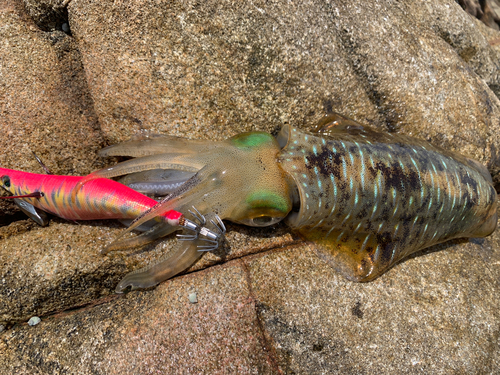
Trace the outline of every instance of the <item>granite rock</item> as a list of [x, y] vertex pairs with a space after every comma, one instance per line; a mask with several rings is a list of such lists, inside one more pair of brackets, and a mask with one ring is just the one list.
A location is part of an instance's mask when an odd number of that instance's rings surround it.
[[273, 342], [279, 367], [284, 373], [305, 374], [337, 373], [342, 374], [416, 374], [421, 373], [444, 374], [469, 373], [494, 374], [500, 365], [498, 333], [500, 317], [496, 295], [499, 286], [500, 266], [500, 252], [491, 250], [499, 238], [497, 232], [493, 237], [476, 243], [456, 244], [445, 249], [431, 249], [398, 265], [381, 277], [371, 283], [361, 284], [347, 281], [318, 259], [310, 248], [305, 247], [267, 254], [247, 261], [258, 311], [268, 341]]
[[[91, 374], [207, 373], [273, 374], [278, 370], [266, 346], [255, 311], [255, 302], [250, 295], [246, 273], [239, 260], [227, 266], [221, 266], [175, 279], [168, 283], [163, 284], [153, 291], [136, 293], [116, 298], [110, 298], [97, 305], [74, 312], [59, 314], [43, 320], [37, 326], [19, 325], [3, 333], [0, 342], [0, 372], [12, 374]], [[198, 304], [189, 303], [189, 293], [197, 292]]]
[[[127, 2], [5, 0], [0, 5], [0, 128], [5, 130], [0, 138], [2, 167], [42, 172], [29, 151], [37, 153], [56, 174], [84, 174], [115, 161], [96, 158], [98, 148], [127, 139], [138, 133], [162, 133], [200, 139], [220, 139], [248, 130], [276, 131], [284, 122], [307, 129], [333, 110], [382, 130], [419, 136], [448, 149], [463, 152], [486, 164], [500, 187], [499, 33], [466, 14], [455, 1], [308, 1], [296, 3], [252, 1], [235, 8], [233, 2], [146, 0]], [[0, 237], [0, 374], [115, 373], [370, 373], [494, 373], [500, 362], [498, 295], [500, 271], [500, 245], [498, 232], [486, 239], [447, 243], [406, 260], [372, 283], [356, 284], [346, 281], [313, 255], [310, 244], [302, 243], [282, 225], [262, 230], [229, 225], [228, 247], [204, 257], [184, 274], [151, 290], [118, 297], [111, 292], [122, 275], [159, 259], [173, 246], [173, 237], [142, 251], [101, 257], [98, 251], [119, 234], [120, 225], [109, 222], [72, 223], [57, 219], [43, 229], [22, 218], [11, 205], [1, 204], [2, 224]], [[40, 316], [41, 323], [32, 327], [26, 325], [31, 316]], [[191, 293], [196, 293], [198, 303], [189, 303]]]
[[472, 16], [480, 20], [486, 25], [496, 30], [499, 30], [500, 18], [500, 2], [497, 0], [487, 0], [483, 1], [475, 0], [456, 0], [464, 10]]
[[36, 153], [55, 174], [79, 174], [88, 173], [101, 164], [95, 164], [95, 153], [104, 143], [87, 84], [79, 50], [74, 39], [59, 31], [48, 33], [42, 31], [28, 18], [19, 2], [6, 0], [0, 6], [0, 127], [3, 131], [0, 140], [0, 163], [2, 167], [44, 173], [31, 152]]

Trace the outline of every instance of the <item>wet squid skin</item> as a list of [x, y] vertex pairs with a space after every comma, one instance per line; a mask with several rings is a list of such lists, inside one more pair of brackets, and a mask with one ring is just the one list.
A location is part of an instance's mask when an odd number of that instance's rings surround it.
[[318, 255], [339, 270], [347, 277], [356, 281], [369, 281], [380, 275], [399, 260], [416, 251], [458, 237], [484, 237], [493, 232], [497, 225], [496, 202], [497, 197], [488, 171], [477, 162], [435, 147], [427, 142], [405, 136], [380, 133], [359, 125], [347, 123], [336, 127], [327, 125], [319, 129], [325, 136], [315, 136], [291, 127], [287, 145], [280, 154], [279, 162], [293, 177], [299, 189], [301, 205], [299, 213], [288, 218], [288, 224], [309, 239], [318, 242]]
[[[221, 142], [193, 141], [172, 137], [162, 137], [124, 143], [106, 148], [101, 155], [128, 155], [136, 158], [90, 175], [87, 179], [127, 175], [128, 183], [150, 183], [158, 173], [185, 174], [182, 185], [172, 191], [170, 196], [134, 224], [127, 231], [167, 210], [173, 209], [181, 211], [194, 204], [201, 212], [214, 211], [222, 218], [250, 226], [267, 226], [283, 220], [307, 240], [314, 241], [317, 254], [352, 281], [370, 281], [383, 273], [399, 260], [418, 250], [458, 237], [483, 237], [493, 232], [497, 225], [496, 195], [488, 170], [477, 162], [460, 155], [445, 151], [424, 141], [407, 136], [382, 133], [340, 115], [335, 114], [324, 119], [311, 134], [286, 124], [276, 138], [264, 132], [244, 133]], [[149, 276], [137, 273], [134, 279], [123, 279], [120, 288], [142, 288]]]

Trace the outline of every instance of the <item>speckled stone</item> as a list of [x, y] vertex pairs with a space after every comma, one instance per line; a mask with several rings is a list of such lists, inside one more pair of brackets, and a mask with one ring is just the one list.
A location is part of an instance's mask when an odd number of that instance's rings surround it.
[[68, 4], [69, 20], [73, 34], [79, 46], [95, 105], [105, 136], [113, 143], [127, 139], [134, 133], [142, 131], [159, 132], [195, 138], [222, 139], [242, 131], [259, 130], [274, 131], [286, 122], [298, 125], [312, 125], [329, 109], [335, 108], [372, 122], [381, 122], [367, 93], [348, 60], [331, 20], [329, 5], [311, 1], [295, 3], [269, 2], [244, 2], [237, 7], [232, 2], [218, 1], [142, 1], [130, 7], [106, 2], [80, 0]]
[[409, 12], [417, 18], [421, 24], [430, 26], [434, 32], [448, 44], [450, 45], [476, 74], [483, 79], [488, 86], [499, 96], [500, 94], [500, 76], [499, 72], [500, 56], [500, 51], [497, 40], [499, 32], [486, 26], [482, 22], [459, 10], [454, 0], [443, 0], [439, 2], [428, 1], [418, 2], [410, 2], [410, 7]]
[[[235, 9], [231, 2], [212, 1], [202, 2], [144, 1], [133, 10], [104, 2], [83, 1], [69, 3], [69, 17], [74, 36], [80, 46], [96, 110], [102, 122], [102, 129], [111, 142], [122, 140], [139, 131], [165, 132], [192, 137], [203, 129], [203, 137], [220, 138], [245, 130], [274, 130], [287, 122], [300, 126], [310, 126], [327, 111], [335, 110], [383, 129], [421, 136], [447, 148], [459, 150], [493, 166], [498, 164], [496, 152], [500, 139], [500, 103], [487, 85], [467, 64], [489, 54], [491, 49], [474, 22], [457, 4], [450, 0], [440, 6], [415, 2], [353, 1], [324, 4], [316, 1], [302, 2], [298, 5], [279, 2], [247, 3]], [[457, 19], [468, 28], [468, 44], [478, 39], [474, 53], [452, 38], [444, 39], [447, 29], [452, 36]], [[493, 66], [498, 73], [498, 65], [479, 67], [476, 62], [476, 71], [486, 77]], [[430, 24], [429, 19], [441, 19], [440, 13], [448, 14], [443, 21]], [[141, 33], [134, 32], [139, 24]]]
[[500, 19], [500, 2], [497, 0], [486, 0], [482, 1], [476, 0], [456, 0], [464, 9], [468, 13], [475, 18], [479, 19], [486, 25], [495, 30], [499, 31]]
[[24, 4], [25, 8], [29, 15], [41, 30], [48, 31], [62, 30], [62, 25], [66, 22], [68, 17], [67, 12], [67, 4], [69, 4], [71, 0], [21, 0]]
[[15, 322], [26, 321], [33, 315], [42, 316], [77, 306], [85, 305], [105, 295], [112, 293], [116, 284], [127, 268], [122, 257], [103, 257], [99, 255], [99, 250], [120, 232], [119, 226], [110, 229], [105, 222], [97, 222], [93, 225], [77, 225], [66, 222], [52, 222], [50, 226], [45, 228], [35, 227], [25, 233], [4, 238], [0, 243], [0, 316], [0, 322]]
[[[86, 223], [80, 225], [55, 218], [48, 227], [43, 228], [33, 225], [26, 231], [17, 232], [19, 224], [15, 223], [0, 229], [0, 236], [5, 233], [0, 245], [0, 322], [10, 323], [27, 321], [33, 315], [43, 316], [77, 306], [87, 305], [114, 292], [114, 288], [125, 274], [158, 261], [174, 248], [176, 240], [172, 238], [165, 240], [158, 244], [134, 251], [101, 256], [99, 251], [116, 238], [123, 229], [121, 225], [111, 222], [99, 221]], [[191, 272], [247, 255], [294, 243], [290, 234], [284, 231], [283, 225], [273, 233], [261, 234], [262, 231], [242, 229], [241, 233], [234, 231], [235, 226], [229, 226], [226, 246], [213, 254], [209, 252], [186, 272]]]
[[82, 66], [81, 57], [74, 39], [59, 31], [43, 32], [26, 16], [19, 1], [3, 0], [0, 5], [0, 128], [2, 132], [0, 139], [0, 163], [1, 167], [44, 173], [31, 152], [35, 152], [55, 174], [87, 174], [101, 164], [95, 162], [95, 152], [104, 145]]
[[[459, 151], [485, 163], [491, 162], [495, 163], [500, 136], [500, 102], [485, 83], [447, 42], [427, 24], [416, 21], [413, 10], [420, 2], [391, 3], [382, 1], [352, 1], [339, 4], [336, 8], [339, 16], [335, 19], [337, 30], [341, 31], [343, 44], [349, 48], [349, 53], [358, 74], [366, 78], [364, 82], [386, 123], [388, 130], [399, 130], [409, 135], [419, 136], [446, 148]], [[453, 0], [442, 4], [442, 12], [464, 12]], [[470, 20], [470, 28], [475, 24]]]

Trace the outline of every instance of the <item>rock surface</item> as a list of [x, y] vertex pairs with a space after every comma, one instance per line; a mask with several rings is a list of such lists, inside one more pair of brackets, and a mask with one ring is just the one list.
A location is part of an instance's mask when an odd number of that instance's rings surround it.
[[482, 1], [476, 0], [457, 0], [457, 1], [467, 13], [482, 21], [486, 25], [496, 30], [500, 30], [500, 2], [497, 0], [486, 0]]
[[[29, 151], [35, 151], [56, 174], [84, 174], [105, 164], [94, 155], [100, 147], [127, 139], [138, 132], [162, 133], [195, 138], [222, 139], [246, 130], [274, 131], [287, 122], [307, 129], [331, 110], [384, 130], [419, 136], [446, 148], [466, 153], [487, 165], [500, 187], [500, 34], [465, 13], [455, 1], [364, 1], [248, 2], [235, 9], [234, 4], [222, 1], [167, 1], [111, 2], [47, 0], [4, 0], [0, 5], [0, 128], [5, 130], [0, 138], [2, 167], [42, 172]], [[500, 318], [498, 296], [500, 289], [500, 236], [497, 231], [487, 239], [454, 242], [422, 253], [400, 264], [370, 284], [349, 283], [314, 256], [308, 244], [301, 243], [283, 226], [260, 230], [230, 225], [229, 248], [205, 256], [185, 274], [162, 284], [153, 290], [115, 297], [111, 291], [124, 274], [158, 259], [172, 246], [174, 239], [164, 241], [151, 251], [100, 257], [99, 250], [119, 233], [120, 225], [108, 222], [72, 223], [57, 219], [43, 229], [24, 219], [9, 205], [4, 203], [0, 240], [0, 374], [215, 373], [348, 373], [418, 374], [494, 373], [500, 366]], [[30, 317], [41, 316], [42, 322], [31, 327], [27, 323]], [[189, 303], [190, 294], [196, 293], [198, 303]]]
[[39, 30], [23, 11], [22, 5], [14, 1], [2, 1], [0, 8], [0, 126], [3, 131], [0, 140], [0, 163], [3, 167], [44, 173], [31, 153], [35, 152], [56, 174], [77, 174], [94, 169], [95, 152], [105, 144], [93, 106], [93, 100], [88, 90], [80, 53], [74, 39], [61, 32], [46, 33]]

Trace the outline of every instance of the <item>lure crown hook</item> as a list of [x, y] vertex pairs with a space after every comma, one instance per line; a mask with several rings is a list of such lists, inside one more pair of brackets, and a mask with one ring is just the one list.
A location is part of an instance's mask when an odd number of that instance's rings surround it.
[[[214, 231], [209, 231], [209, 233], [199, 233], [208, 238], [203, 239], [208, 245], [198, 245], [198, 251], [208, 252], [213, 251], [217, 249], [224, 238], [226, 232], [226, 228], [224, 224], [218, 215], [215, 215], [215, 219], [217, 220], [217, 224], [214, 220], [209, 220], [218, 232], [218, 233], [212, 232]], [[202, 230], [206, 229], [204, 226]]]
[[194, 232], [192, 235], [178, 234], [177, 236], [180, 241], [192, 241], [196, 240], [201, 236], [206, 237], [199, 239], [208, 244], [206, 245], [198, 245], [198, 251], [205, 251], [203, 252], [213, 251], [217, 249], [226, 232], [226, 228], [219, 216], [215, 215], [217, 223], [213, 220], [209, 220], [215, 228], [217, 233], [209, 229], [205, 226], [207, 222], [206, 218], [193, 206], [194, 212], [190, 210], [188, 212], [200, 223], [198, 224], [188, 219], [184, 218], [184, 222], [183, 227]]

